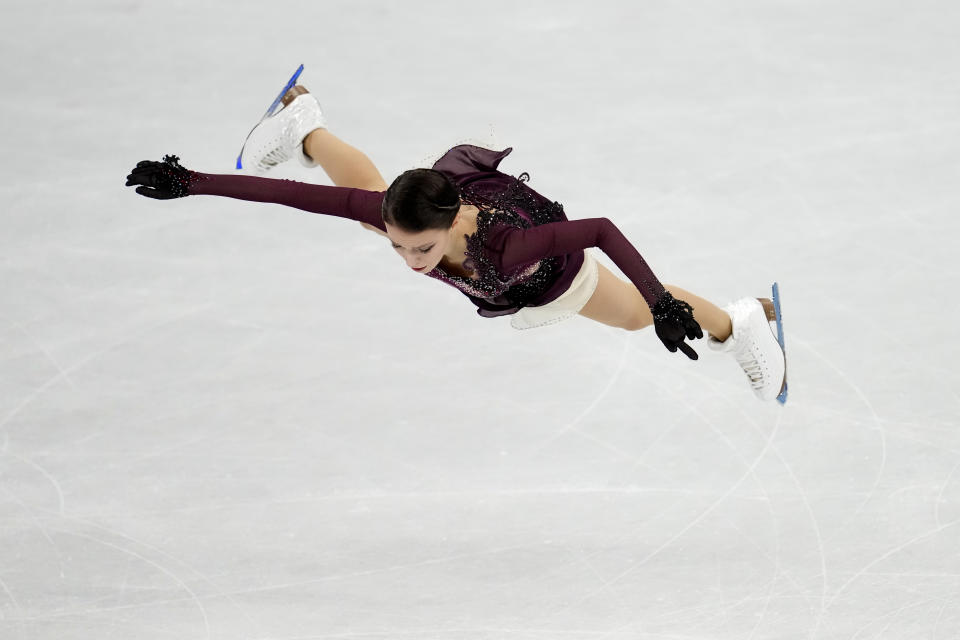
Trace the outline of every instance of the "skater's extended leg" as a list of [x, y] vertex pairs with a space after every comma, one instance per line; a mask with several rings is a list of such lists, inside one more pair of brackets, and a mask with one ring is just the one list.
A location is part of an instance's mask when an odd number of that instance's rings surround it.
[[[307, 166], [320, 165], [336, 186], [362, 189], [370, 191], [386, 191], [387, 185], [379, 171], [367, 155], [333, 135], [328, 129], [317, 100], [300, 84], [289, 90], [283, 99], [285, 107], [278, 116], [282, 118], [287, 108], [299, 106], [301, 110], [316, 114], [314, 118], [303, 119], [305, 123], [293, 137], [296, 149], [286, 155], [298, 155], [302, 163]], [[380, 235], [386, 235], [381, 230], [361, 222], [363, 227]]]
[[296, 156], [305, 166], [311, 167], [319, 164], [337, 186], [357, 188], [374, 191], [385, 191], [387, 186], [382, 176], [367, 156], [339, 139], [327, 130], [327, 123], [319, 102], [307, 89], [297, 84], [282, 96], [283, 109], [260, 122], [250, 133], [245, 143], [241, 158], [244, 167], [261, 174]]
[[[745, 298], [735, 301], [723, 309], [683, 289], [667, 284], [666, 288], [675, 298], [687, 302], [692, 307], [695, 319], [710, 336], [708, 343], [713, 350], [731, 353], [746, 374], [755, 393], [760, 399], [771, 400], [785, 389], [786, 381], [784, 353], [770, 327], [773, 316], [772, 303], [767, 299]], [[629, 330], [639, 330], [653, 324], [652, 315], [645, 300], [633, 284], [619, 279], [600, 264], [597, 289], [579, 314], [608, 325]]]
[[303, 149], [307, 156], [320, 165], [336, 186], [350, 187], [374, 191], [385, 191], [387, 186], [381, 174], [366, 154], [341, 140], [326, 129], [315, 129], [304, 139]]
[[[653, 324], [652, 315], [646, 301], [634, 285], [617, 277], [602, 265], [598, 265], [599, 273], [597, 288], [587, 303], [581, 310], [580, 314], [604, 324], [633, 331], [642, 329]], [[665, 288], [677, 299], [685, 301], [692, 307], [694, 316], [704, 330], [721, 342], [730, 335], [732, 330], [730, 317], [724, 310], [706, 300], [678, 287], [667, 284]]]

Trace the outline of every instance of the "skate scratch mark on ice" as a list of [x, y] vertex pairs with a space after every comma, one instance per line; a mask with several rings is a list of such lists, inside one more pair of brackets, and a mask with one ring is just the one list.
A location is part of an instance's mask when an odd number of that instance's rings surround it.
[[[907, 494], [918, 491], [923, 492], [931, 489], [930, 483], [920, 483], [922, 484], [902, 485], [894, 491], [886, 495], [885, 498], [888, 501], [892, 501], [896, 498], [899, 498], [903, 494]], [[938, 522], [937, 525], [942, 524]]]
[[59, 547], [53, 539], [49, 532], [40, 519], [36, 515], [35, 510], [29, 507], [15, 494], [8, 489], [4, 487], [4, 492], [8, 497], [19, 505], [38, 529], [40, 530], [41, 534], [53, 548], [58, 560], [61, 579], [64, 575], [63, 555]]
[[[703, 422], [708, 425], [717, 437], [722, 440], [731, 451], [748, 469], [743, 478], [741, 478], [740, 483], [748, 476], [752, 476], [757, 481], [761, 491], [767, 500], [768, 509], [772, 518], [775, 518], [770, 503], [770, 497], [763, 485], [762, 481], [754, 472], [755, 467], [764, 454], [762, 451], [759, 457], [751, 463], [744, 459], [737, 448], [717, 425], [707, 416], [694, 406], [689, 406], [690, 410]], [[667, 395], [673, 395], [677, 401], [681, 401], [681, 398], [669, 388], [663, 388], [663, 393]], [[779, 565], [779, 535], [777, 538], [777, 557], [776, 566], [774, 570], [774, 577], [777, 574]], [[776, 434], [775, 430], [765, 442], [768, 447], [772, 442]], [[708, 379], [701, 374], [694, 374], [695, 375], [702, 378], [712, 385], [713, 381]], [[632, 571], [639, 564], [632, 564], [630, 569], [620, 577]], [[639, 363], [634, 363], [631, 368], [641, 370]], [[755, 430], [761, 438], [765, 435], [757, 427]], [[768, 595], [767, 606], [772, 598], [772, 590]], [[715, 506], [726, 499], [726, 495], [713, 505]], [[593, 597], [596, 594], [590, 594], [580, 601]], [[779, 426], [780, 414], [778, 414], [777, 424], [774, 430]], [[621, 541], [629, 540], [629, 536], [624, 536]], [[707, 514], [709, 511], [703, 513], [698, 520]], [[600, 592], [606, 587], [601, 587], [596, 593]], [[736, 485], [728, 494], [736, 490]], [[661, 549], [670, 544], [668, 541]], [[636, 457], [638, 464], [641, 457]], [[691, 526], [695, 525], [696, 521], [690, 525]], [[683, 534], [682, 531], [677, 537]], [[642, 562], [647, 562], [648, 558]], [[617, 578], [614, 581], [621, 579]]]
[[[757, 614], [758, 620], [754, 625], [754, 629], [761, 624], [769, 604], [774, 599], [773, 590], [781, 576], [779, 572], [758, 589], [766, 591], [766, 595], [758, 596], [753, 593], [747, 594], [734, 601], [716, 608], [714, 603], [679, 608], [651, 617], [646, 616], [642, 619], [644, 624], [655, 621], [662, 623], [667, 621], [672, 622], [680, 619], [685, 631], [691, 632], [705, 624], [707, 620], [721, 617], [728, 622], [730, 614], [748, 605], [757, 604], [762, 604], [764, 608], [761, 613]], [[694, 614], [702, 614], [703, 620], [694, 626], [691, 621]], [[752, 631], [750, 638], [754, 635]], [[700, 636], [689, 636], [699, 638]]]
[[52, 484], [57, 495], [58, 504], [58, 508], [57, 512], [59, 516], [64, 516], [65, 504], [64, 495], [60, 484], [56, 478], [40, 465], [34, 461], [16, 454], [6, 453], [5, 455], [35, 469]]
[[[607, 632], [600, 636], [602, 630], [594, 628], [566, 629], [542, 629], [531, 627], [477, 627], [473, 628], [457, 627], [440, 627], [438, 628], [419, 628], [394, 631], [367, 631], [343, 632], [304, 636], [265, 637], [258, 640], [348, 640], [354, 638], [387, 638], [394, 640], [405, 637], [425, 637], [432, 640], [438, 638], [501, 638], [505, 636], [542, 637], [548, 640], [558, 637], [570, 637], [575, 639], [603, 637], [612, 632]], [[632, 632], [619, 634], [628, 640], [637, 640], [642, 637], [660, 640], [670, 639], [679, 640], [681, 636], [668, 636], [660, 634], [640, 634]]]
[[45, 358], [71, 386], [75, 386], [73, 381], [64, 369], [45, 346], [38, 340], [24, 327], [20, 323], [8, 319], [8, 322], [17, 330], [26, 337], [28, 341], [34, 345], [43, 355]]
[[960, 523], [960, 519], [937, 527], [914, 537], [907, 541], [889, 550], [876, 558], [863, 567], [847, 580], [828, 601], [827, 605], [828, 609], [845, 590], [863, 575], [868, 573], [869, 569], [901, 551], [919, 542], [953, 527]]
[[[224, 592], [220, 591], [208, 597], [225, 598], [234, 603], [234, 596], [238, 596], [282, 590], [353, 578], [379, 575], [385, 573], [467, 559], [471, 559], [504, 552], [528, 549], [539, 544], [525, 544], [466, 554], [461, 554], [395, 566], [321, 577], [298, 581]], [[206, 621], [206, 613], [200, 598], [174, 575], [159, 565], [133, 552], [85, 535], [64, 531], [62, 533], [91, 539], [139, 558], [156, 567], [179, 583], [190, 597], [170, 598], [133, 604], [85, 609], [82, 613], [86, 614], [111, 612], [187, 602], [195, 602], [201, 609]], [[24, 619], [39, 620], [46, 620], [77, 615], [75, 611], [62, 611]], [[245, 609], [244, 614], [250, 619]]]
[[0, 588], [7, 596], [10, 601], [13, 605], [18, 615], [15, 619], [19, 638], [26, 638], [24, 625], [27, 618], [24, 614], [24, 610], [12, 591], [0, 575]]
[[[777, 534], [777, 542], [773, 557], [755, 543], [750, 541], [753, 548], [774, 566], [772, 574], [766, 584], [756, 591], [766, 590], [766, 595], [758, 596], [752, 593], [746, 595], [722, 610], [729, 611], [734, 610], [748, 603], [762, 603], [763, 609], [760, 614], [749, 637], [753, 637], [765, 617], [771, 603], [777, 597], [773, 592], [779, 580], [784, 580], [794, 586], [799, 593], [803, 593], [804, 587], [788, 574], [782, 572], [782, 567], [780, 555], [780, 543], [779, 534]], [[657, 615], [646, 620], [662, 621], [682, 618], [687, 621], [690, 613], [709, 611], [713, 609], [713, 604], [708, 604], [680, 608]], [[744, 535], [744, 541], [748, 540], [748, 536]], [[775, 529], [777, 529], [775, 520], [773, 520]], [[772, 506], [768, 507], [772, 514]]]
[[679, 639], [681, 636], [668, 636], [661, 634], [638, 634], [634, 631], [624, 632], [604, 632], [600, 629], [574, 629], [566, 630], [523, 627], [496, 628], [488, 627], [439, 627], [435, 628], [400, 629], [392, 631], [369, 631], [335, 632], [317, 635], [279, 636], [262, 636], [252, 640], [349, 640], [361, 638], [387, 638], [391, 640], [423, 637], [432, 640], [439, 638], [503, 638], [513, 636], [519, 636], [525, 638], [544, 638], [548, 640], [559, 637], [568, 637], [576, 639], [606, 637], [611, 633], [615, 633], [626, 640], [638, 640], [642, 638], [651, 638], [651, 640]]
[[[773, 560], [760, 546], [753, 543], [754, 548], [761, 555], [766, 557], [773, 564], [772, 574], [767, 583], [765, 597], [763, 597], [763, 606], [747, 639], [752, 640], [756, 635], [761, 626], [766, 619], [774, 596], [774, 589], [782, 572], [781, 557], [781, 544], [778, 526], [771, 502], [768, 499], [768, 505], [774, 530], [775, 544]], [[747, 601], [749, 597], [744, 597], [734, 605], [738, 608]], [[749, 538], [743, 535], [744, 540]], [[753, 599], [752, 594], [749, 599]]]
[[220, 595], [229, 595], [234, 596], [283, 590], [324, 583], [364, 577], [375, 576], [399, 571], [443, 564], [464, 560], [470, 560], [503, 553], [524, 550], [534, 547], [540, 547], [540, 543], [528, 544], [514, 545], [469, 553], [457, 554], [415, 562], [371, 569], [325, 576], [303, 580], [230, 591]]
[[[500, 583], [488, 591], [502, 592], [504, 588], [515, 585], [520, 582], [526, 583], [521, 588], [523, 593], [527, 594], [531, 592], [544, 593], [550, 590], [539, 586], [535, 588], [530, 585], [540, 585], [554, 576], [564, 574], [570, 569], [594, 558], [602, 554], [611, 547], [618, 548], [633, 539], [632, 533], [615, 538], [608, 544], [587, 555], [580, 554], [575, 558], [563, 561], [554, 565], [548, 573], [532, 579], [526, 575], [519, 576], [509, 581]], [[644, 514], [645, 520], [656, 521], [673, 508], [673, 502], [665, 501], [663, 507], [656, 511], [648, 511]], [[594, 533], [594, 525], [587, 521], [575, 535], [588, 537]], [[546, 605], [547, 597], [538, 597], [531, 606]], [[656, 492], [670, 494], [683, 494], [688, 492], [664, 489]], [[629, 491], [616, 491], [613, 493], [650, 493], [646, 491], [627, 490]], [[564, 605], [559, 609], [565, 612], [569, 608]], [[705, 493], [697, 493], [696, 495], [708, 496], [713, 494]], [[559, 493], [581, 493], [576, 491], [556, 492]]]
[[0, 430], [4, 430], [13, 418], [38, 397], [61, 380], [82, 369], [95, 359], [121, 346], [150, 333], [207, 309], [211, 307], [213, 303], [207, 303], [193, 308], [166, 320], [149, 326], [140, 331], [116, 341], [106, 347], [88, 355], [77, 363], [65, 369], [61, 369], [58, 373], [36, 388], [29, 394], [0, 421]]
[[928, 599], [902, 606], [894, 611], [888, 612], [862, 623], [858, 629], [850, 636], [851, 640], [856, 640], [866, 631], [872, 626], [880, 623], [886, 619], [887, 621], [883, 628], [877, 633], [873, 634], [873, 638], [884, 638], [891, 637], [886, 634], [890, 627], [904, 611], [942, 601], [942, 598], [930, 598]]
[[800, 160], [811, 160], [870, 144], [894, 142], [906, 137], [919, 136], [939, 136], [946, 132], [960, 128], [956, 123], [937, 123], [929, 126], [910, 129], [897, 129], [856, 135], [845, 138], [835, 138], [829, 143], [813, 145], [805, 148], [797, 147], [795, 151], [764, 159], [758, 162], [748, 162], [712, 174], [700, 179], [689, 182], [649, 202], [644, 208], [650, 213], [656, 207], [668, 204], [682, 196], [693, 193], [700, 189], [708, 187], [734, 177], [745, 175], [755, 175], [767, 168], [780, 163], [788, 164]]
[[569, 423], [529, 451], [531, 456], [541, 453], [550, 445], [569, 432], [575, 430], [584, 437], [592, 438], [576, 429], [577, 425], [598, 406], [611, 390], [619, 379], [626, 366], [628, 355], [630, 351], [629, 335], [622, 340], [622, 348], [619, 361], [616, 368], [610, 375], [606, 384], [588, 405]]
[[[938, 442], [902, 431], [899, 433], [895, 433], [895, 437], [905, 441], [922, 445], [935, 450], [939, 453], [944, 454], [948, 453], [954, 456], [960, 456], [960, 449], [949, 446], [942, 442]], [[934, 428], [932, 424], [920, 422], [906, 421], [901, 421], [895, 423], [904, 428], [921, 429], [923, 428], [930, 429]], [[889, 424], [890, 421], [884, 421]]]
[[[722, 616], [726, 618], [732, 613], [748, 605], [758, 604], [764, 608], [756, 616], [758, 621], [754, 624], [749, 637], [754, 637], [767, 615], [771, 603], [778, 597], [773, 593], [778, 581], [784, 579], [796, 586], [799, 592], [803, 588], [788, 576], [779, 572], [757, 590], [766, 591], [765, 595], [748, 594], [727, 606], [717, 609], [711, 604], [672, 611], [667, 616], [658, 616], [656, 620], [664, 619], [672, 621], [680, 618], [685, 630], [691, 630], [688, 626], [690, 613], [704, 613], [706, 618], [716, 618]], [[751, 606], [751, 610], [755, 607]]]
[[940, 505], [943, 503], [944, 495], [954, 475], [960, 467], [960, 461], [959, 463], [953, 467], [943, 482], [939, 492], [935, 501], [935, 510], [934, 508], [935, 521], [938, 526], [942, 526], [940, 511]]
[[782, 412], [778, 412], [774, 426], [762, 449], [757, 455], [748, 468], [741, 476], [727, 491], [680, 530], [654, 550], [638, 561], [630, 563], [627, 569], [616, 576], [582, 599], [580, 602], [593, 598], [620, 581], [635, 570], [643, 566], [669, 547], [700, 522], [739, 489], [748, 477], [756, 477], [754, 473], [761, 460], [765, 457], [771, 446], [773, 441], [777, 434], [782, 420]]
[[819, 359], [843, 379], [846, 383], [856, 394], [866, 406], [872, 416], [877, 431], [879, 435], [881, 450], [881, 460], [873, 483], [866, 497], [851, 514], [847, 516], [839, 528], [851, 521], [863, 510], [877, 492], [887, 463], [887, 434], [883, 422], [877, 413], [872, 403], [866, 395], [853, 380], [848, 377], [840, 368], [809, 343], [797, 336], [793, 336], [791, 340], [792, 344], [801, 346]]
[[[652, 616], [644, 616], [644, 622], [658, 622], [673, 621], [679, 618], [686, 626], [689, 622], [692, 614], [710, 613], [714, 611], [714, 604], [703, 604], [693, 606], [681, 607]], [[724, 613], [732, 611], [751, 603], [766, 603], [774, 598], [767, 595], [759, 596], [748, 594], [722, 608], [718, 613]], [[777, 581], [782, 578], [790, 582], [790, 577], [778, 573], [759, 589], [772, 593]], [[685, 630], [691, 630], [685, 626]], [[794, 582], [795, 586], [801, 587]]]
[[955, 607], [955, 603], [950, 600], [946, 600], [943, 604], [940, 609], [931, 634], [931, 640], [937, 640], [938, 631], [944, 614], [948, 607], [952, 609]]
[[[680, 422], [674, 419], [670, 425], [663, 429], [659, 430], [654, 438], [647, 442], [644, 452], [635, 456], [635, 463], [627, 472], [632, 473], [637, 467], [651, 468], [649, 464], [645, 461], [648, 452], [652, 451], [666, 439], [668, 435], [672, 434]], [[680, 398], [669, 389], [660, 387], [663, 394], [672, 394], [675, 399], [680, 400]], [[701, 414], [697, 416], [709, 426], [714, 427], [710, 420]], [[631, 368], [643, 374], [642, 367], [635, 365]], [[644, 363], [653, 366], [649, 359], [644, 359]], [[718, 429], [713, 428], [714, 433], [718, 433]], [[694, 407], [687, 407], [695, 412]], [[656, 385], [655, 380], [652, 384]]]
[[903, 612], [909, 609], [914, 609], [918, 607], [924, 607], [931, 604], [943, 602], [943, 599], [939, 597], [934, 597], [923, 600], [910, 605], [905, 605], [892, 614], [890, 619], [878, 635], [874, 637], [881, 638], [890, 637], [887, 633], [892, 625], [893, 625]]
[[[147, 453], [143, 453], [135, 456], [123, 455], [121, 461], [112, 463], [106, 466], [112, 471], [119, 471], [151, 459], [158, 458], [166, 454], [171, 453], [188, 446], [194, 445], [209, 439], [217, 434], [209, 433], [203, 433], [196, 436], [180, 442], [173, 443], [168, 446], [157, 448]], [[102, 469], [95, 469], [85, 474], [80, 474], [72, 476], [75, 481], [81, 481], [93, 477], [100, 477], [103, 473]], [[213, 457], [206, 454], [205, 459], [210, 459]], [[211, 451], [216, 447], [210, 447]]]
[[[206, 636], [208, 640], [212, 637], [209, 619], [205, 608], [201, 600], [195, 592], [182, 580], [175, 574], [162, 565], [130, 549], [125, 548], [94, 536], [74, 531], [61, 531], [62, 534], [89, 540], [138, 559], [155, 568], [170, 578], [191, 597], [188, 599], [196, 604], [203, 619]], [[82, 611], [86, 614], [102, 611], [102, 609]], [[65, 614], [74, 616], [76, 612]]]
[[[825, 548], [819, 523], [810, 503], [807, 493], [790, 465], [776, 444], [771, 444], [771, 451], [787, 472], [798, 492], [813, 529], [816, 540], [821, 567], [822, 582], [818, 618], [810, 637], [815, 637], [826, 611], [826, 602], [828, 587], [828, 578]], [[735, 407], [741, 414], [747, 422], [753, 425], [753, 429], [759, 436], [763, 436], [762, 429], [755, 419], [736, 404]], [[777, 535], [777, 555], [776, 566], [780, 567], [780, 539]], [[734, 406], [726, 394], [717, 394], [729, 405]], [[759, 627], [760, 620], [749, 637], [752, 638]], [[803, 593], [802, 587], [791, 579], [790, 581]], [[715, 383], [704, 376], [706, 382], [713, 387]], [[771, 515], [776, 528], [776, 520], [771, 508]], [[770, 603], [769, 599], [764, 608], [765, 613]], [[768, 495], [765, 490], [763, 494]]]
[[[951, 578], [956, 579], [960, 578], [960, 573], [944, 571], [938, 572], [891, 571], [866, 571], [864, 575], [875, 577], [881, 577], [896, 578], [899, 582], [906, 578], [925, 580]], [[946, 526], [950, 526], [949, 522]]]
[[779, 414], [774, 428], [764, 446], [745, 473], [729, 488], [727, 492], [715, 501], [682, 529], [656, 549], [638, 562], [631, 565], [629, 569], [600, 589], [603, 590], [621, 579], [634, 570], [650, 561], [702, 520], [735, 492], [749, 476], [755, 476], [754, 472], [758, 464], [766, 455], [779, 428], [781, 418]]
[[774, 589], [780, 576], [779, 563], [775, 574], [761, 589], [767, 591], [764, 596], [757, 596], [750, 594], [744, 596], [715, 612], [713, 617], [723, 616], [725, 622], [729, 620], [729, 616], [734, 612], [740, 609], [747, 604], [753, 602], [762, 603], [762, 609], [760, 613], [756, 614], [757, 619], [752, 628], [748, 640], [754, 637], [767, 615], [770, 605], [774, 598]]
[[[115, 595], [117, 604], [124, 602], [125, 597], [129, 589], [129, 585], [130, 571], [132, 563], [132, 560], [129, 556], [124, 564], [123, 577], [119, 590]], [[110, 620], [112, 624], [112, 636], [116, 632], [118, 616], [112, 616]]]
[[[586, 554], [582, 549], [578, 549], [574, 560], [570, 563], [566, 563], [566, 567], [573, 565], [583, 567], [595, 578], [597, 582], [602, 582], [604, 577], [592, 560], [597, 555], [596, 553]], [[614, 592], [612, 595], [616, 600], [616, 604], [621, 611], [629, 611], [634, 605], [626, 600], [626, 596]], [[608, 637], [609, 633], [604, 633], [599, 637]], [[517, 580], [513, 580], [509, 584], [516, 584]]]
[[[364, 444], [348, 438], [318, 431], [305, 423], [297, 426], [297, 430], [305, 434], [304, 440], [312, 438], [324, 440], [339, 452], [344, 452], [336, 457], [344, 459], [362, 459], [370, 457], [370, 449]], [[419, 465], [397, 450], [391, 449], [381, 456], [381, 460], [388, 461], [400, 469], [413, 472], [413, 476], [421, 478], [426, 482], [430, 478], [436, 481], [430, 484], [442, 484], [446, 481], [440, 469], [434, 469]], [[365, 484], [378, 485], [377, 481], [366, 472], [355, 476]], [[276, 504], [275, 501], [268, 504]]]
[[[608, 495], [632, 495], [662, 493], [673, 495], [707, 497], [713, 492], [663, 487], [636, 487], [610, 488], [603, 488], [511, 489], [499, 489], [463, 491], [435, 491], [388, 493], [381, 492], [371, 493], [340, 493], [332, 495], [321, 495], [283, 499], [274, 499], [252, 502], [232, 502], [228, 504], [216, 504], [165, 509], [137, 510], [137, 515], [163, 514], [168, 515], [194, 513], [205, 513], [221, 510], [236, 510], [261, 509], [265, 506], [307, 505], [325, 502], [337, 502], [369, 500], [398, 500], [411, 499], [415, 500], [444, 498], [526, 496]], [[122, 514], [105, 511], [97, 511], [100, 516], [109, 517], [123, 515], [130, 516], [130, 510], [124, 510]]]
[[[209, 577], [181, 559], [170, 554], [152, 545], [130, 536], [122, 532], [91, 521], [71, 517], [70, 521], [94, 528], [132, 543], [148, 550], [185, 568], [211, 586], [218, 592], [221, 588]], [[238, 603], [234, 598], [215, 593], [213, 597], [223, 597], [236, 607], [247, 621], [253, 626], [253, 621], [248, 608]], [[116, 607], [119, 609], [128, 607]]]
[[816, 638], [826, 613], [827, 607], [826, 603], [828, 587], [828, 575], [825, 549], [822, 535], [818, 520], [810, 502], [806, 491], [800, 482], [793, 469], [776, 446], [773, 446], [773, 453], [787, 472], [791, 480], [798, 490], [801, 499], [815, 535], [822, 576], [819, 610], [811, 637]]
[[[816, 538], [818, 553], [820, 560], [822, 580], [820, 603], [820, 612], [813, 632], [810, 637], [815, 637], [826, 611], [826, 602], [828, 587], [828, 578], [826, 556], [823, 538], [819, 524], [806, 492], [792, 468], [776, 444], [771, 444], [771, 452], [779, 461], [787, 472], [798, 491]], [[754, 431], [759, 437], [763, 437], [763, 431], [761, 427], [753, 417], [742, 409], [741, 405], [734, 403], [726, 393], [716, 393], [717, 397], [721, 399], [728, 405], [736, 409], [752, 427]], [[716, 389], [717, 385], [714, 380], [700, 373], [694, 373], [699, 377], [710, 387]], [[778, 533], [777, 538], [777, 567], [780, 567], [780, 542]], [[803, 592], [802, 586], [790, 579], [800, 592]], [[752, 638], [759, 626], [759, 620], [750, 636]], [[771, 507], [771, 514], [776, 531], [776, 520]], [[761, 489], [767, 494], [761, 482]], [[766, 613], [769, 600], [764, 609]]]
[[[768, 510], [774, 530], [774, 557], [771, 561], [773, 565], [773, 574], [768, 582], [767, 593], [763, 603], [763, 609], [751, 631], [748, 640], [755, 636], [767, 614], [774, 597], [773, 589], [781, 573], [781, 543], [776, 516], [772, 504], [772, 499], [760, 477], [754, 475], [761, 492], [766, 497]], [[787, 463], [779, 449], [773, 442], [773, 435], [769, 439], [771, 451], [787, 470], [800, 494], [811, 520], [817, 539], [824, 579], [821, 595], [821, 610], [826, 597], [826, 558], [819, 526], [806, 495], [792, 469]], [[694, 370], [692, 374], [715, 391], [715, 395], [740, 413], [758, 437], [763, 438], [764, 432], [753, 416], [743, 410], [742, 405], [733, 402], [728, 393], [718, 392], [716, 380]], [[735, 446], [711, 418], [701, 412], [697, 406], [691, 406], [692, 411], [719, 436], [742, 462], [746, 463]], [[804, 588], [789, 576], [784, 576], [802, 593]], [[762, 555], [769, 557], [764, 550], [753, 543], [754, 548]]]

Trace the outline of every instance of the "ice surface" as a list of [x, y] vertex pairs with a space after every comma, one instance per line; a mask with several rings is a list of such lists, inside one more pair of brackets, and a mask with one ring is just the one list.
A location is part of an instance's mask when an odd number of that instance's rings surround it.
[[[274, 640], [336, 639], [960, 638], [960, 431], [956, 334], [960, 190], [960, 6], [945, 1], [523, 2], [152, 2], [25, 2], [3, 7], [0, 266], [0, 638], [12, 640], [96, 638]], [[154, 203], [121, 186], [136, 161], [176, 152], [191, 169], [229, 173], [245, 133], [301, 61], [304, 81], [322, 99], [334, 132], [369, 153], [389, 178], [467, 137], [517, 149], [502, 168], [532, 174], [532, 186], [565, 204], [570, 217], [608, 216], [628, 235], [663, 278], [720, 302], [781, 284], [792, 378], [788, 406], [758, 403], [733, 361], [700, 347], [699, 363], [666, 352], [651, 333], [628, 334], [579, 319], [536, 331], [514, 332], [505, 319], [481, 320], [460, 295], [405, 268], [381, 239], [351, 223], [274, 207], [207, 198]], [[323, 173], [291, 166], [276, 175], [325, 182]]]

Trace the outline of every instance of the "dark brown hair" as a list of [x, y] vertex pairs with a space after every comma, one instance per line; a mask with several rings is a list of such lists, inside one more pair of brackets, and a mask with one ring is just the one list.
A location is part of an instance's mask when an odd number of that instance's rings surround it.
[[429, 229], [450, 229], [460, 207], [460, 195], [456, 186], [441, 172], [431, 169], [413, 169], [405, 172], [395, 179], [386, 192], [382, 206], [382, 217], [384, 222], [398, 227], [409, 232], [417, 232]]

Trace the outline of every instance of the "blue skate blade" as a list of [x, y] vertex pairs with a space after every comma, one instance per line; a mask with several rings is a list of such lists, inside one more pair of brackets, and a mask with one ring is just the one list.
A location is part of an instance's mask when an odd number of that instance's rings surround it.
[[264, 116], [264, 118], [271, 116], [282, 100], [283, 96], [295, 85], [304, 68], [304, 64], [301, 64], [294, 73], [272, 103]]
[[[283, 96], [293, 87], [304, 69], [304, 65], [301, 63], [297, 69], [287, 82], [283, 89], [278, 94], [258, 123], [271, 116], [282, 100]], [[242, 155], [245, 143], [237, 157], [236, 166], [237, 170], [243, 169], [242, 162]]]
[[[785, 344], [781, 310], [778, 283], [775, 282], [772, 287], [772, 291], [773, 303], [775, 312], [777, 329], [777, 338], [785, 358]], [[776, 399], [782, 404], [786, 404], [788, 392], [788, 387], [786, 379], [786, 368], [783, 389]]]

